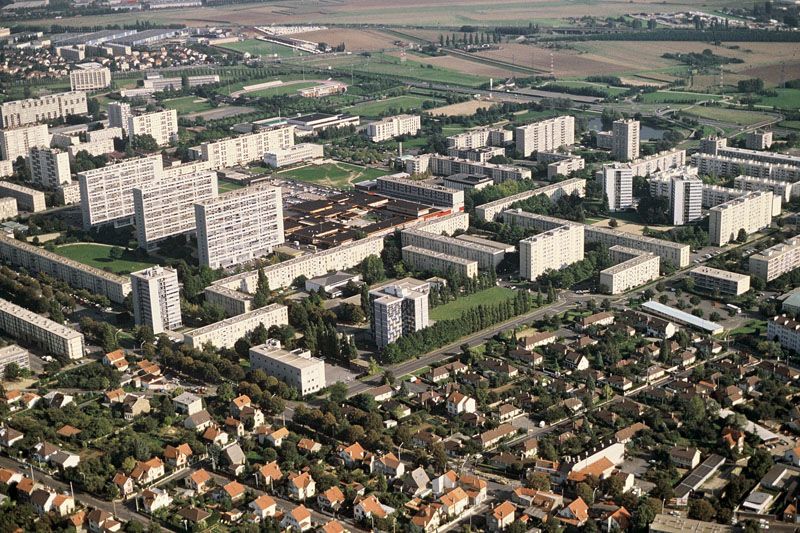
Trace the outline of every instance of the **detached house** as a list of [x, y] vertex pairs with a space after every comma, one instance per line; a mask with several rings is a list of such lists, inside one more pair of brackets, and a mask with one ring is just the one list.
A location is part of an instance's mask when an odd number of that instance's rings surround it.
[[287, 492], [290, 497], [299, 501], [304, 501], [309, 498], [312, 498], [316, 493], [316, 484], [311, 475], [307, 472], [295, 474], [290, 474], [288, 478], [287, 488]]
[[394, 454], [390, 452], [377, 459], [373, 458], [371, 465], [371, 473], [381, 473], [390, 479], [396, 479], [402, 477], [405, 472], [405, 466]]
[[164, 451], [164, 456], [167, 464], [175, 468], [180, 468], [187, 465], [189, 457], [193, 454], [191, 447], [186, 442], [175, 447], [167, 445]]
[[438, 498], [443, 507], [443, 509], [446, 515], [451, 518], [457, 517], [466, 509], [469, 504], [469, 498], [465, 491], [461, 487], [457, 487]]
[[279, 526], [284, 530], [288, 529], [295, 532], [303, 532], [311, 529], [312, 525], [311, 514], [305, 506], [300, 505], [291, 511], [285, 514]]
[[477, 410], [476, 401], [472, 398], [465, 395], [457, 391], [453, 391], [448, 397], [446, 403], [447, 412], [451, 415], [456, 415], [464, 413], [473, 413]]
[[210, 474], [205, 469], [200, 469], [193, 472], [185, 478], [185, 483], [188, 488], [198, 494], [203, 494], [210, 488], [211, 478]]
[[271, 496], [264, 494], [252, 501], [248, 506], [251, 510], [258, 521], [264, 520], [269, 517], [275, 516], [277, 509], [277, 505], [275, 501]]
[[392, 508], [382, 505], [375, 495], [371, 495], [357, 499], [353, 509], [354, 517], [357, 521], [362, 521], [369, 520], [373, 517], [380, 518], [385, 518], [395, 510]]
[[138, 462], [131, 473], [131, 478], [140, 485], [147, 485], [152, 483], [159, 478], [165, 475], [164, 463], [157, 456], [147, 461]]
[[345, 496], [339, 487], [334, 486], [317, 495], [317, 502], [320, 508], [326, 511], [335, 513], [339, 511], [341, 507], [345, 502]]
[[490, 531], [503, 531], [509, 527], [515, 520], [516, 508], [514, 504], [507, 500], [496, 506], [487, 517], [487, 526]]

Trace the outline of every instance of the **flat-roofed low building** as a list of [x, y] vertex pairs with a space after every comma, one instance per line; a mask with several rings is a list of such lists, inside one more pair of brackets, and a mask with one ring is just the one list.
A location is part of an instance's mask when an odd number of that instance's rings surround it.
[[412, 246], [479, 262], [478, 267], [483, 270], [496, 269], [505, 256], [505, 251], [496, 247], [447, 236], [430, 233], [412, 228], [401, 231], [401, 238], [403, 246]]
[[0, 299], [0, 329], [8, 335], [24, 343], [28, 343], [48, 354], [66, 357], [70, 359], [81, 359], [84, 355], [84, 336], [79, 332], [41, 316], [6, 300]]
[[201, 327], [184, 334], [184, 342], [193, 348], [201, 349], [204, 345], [208, 343], [218, 348], [233, 348], [236, 342], [247, 335], [261, 325], [268, 330], [271, 326], [279, 326], [288, 324], [288, 307], [278, 304], [271, 304], [261, 308]]
[[21, 369], [30, 369], [30, 355], [27, 350], [15, 344], [13, 344], [0, 348], [0, 376], [3, 376], [7, 366], [11, 364], [16, 364]]
[[709, 210], [709, 243], [718, 246], [724, 245], [736, 239], [741, 231], [748, 235], [753, 234], [770, 226], [773, 214], [773, 193], [768, 191], [754, 191], [714, 207]]
[[44, 193], [35, 189], [28, 187], [5, 181], [0, 181], [0, 196], [11, 197], [15, 199], [17, 203], [18, 209], [35, 213], [46, 210], [45, 198]]
[[466, 259], [413, 246], [406, 246], [402, 248], [402, 255], [403, 261], [416, 270], [435, 273], [445, 274], [450, 271], [454, 271], [464, 278], [473, 278], [478, 276], [478, 265], [477, 261]]
[[652, 253], [616, 245], [609, 249], [613, 261], [618, 262], [617, 264], [601, 271], [599, 283], [606, 293], [614, 295], [623, 293], [658, 278], [660, 271], [660, 257]]
[[657, 514], [649, 527], [649, 533], [730, 533], [734, 530], [731, 526], [721, 524], [690, 519], [679, 516], [664, 514]]
[[377, 177], [377, 193], [387, 196], [439, 207], [445, 207], [455, 211], [463, 210], [464, 203], [464, 192], [424, 181], [411, 179], [409, 175], [404, 173], [393, 174], [393, 175]]
[[263, 157], [263, 161], [272, 168], [280, 168], [291, 165], [305, 162], [324, 157], [324, 146], [319, 144], [309, 143], [300, 143], [282, 149], [278, 149], [265, 153]]
[[312, 135], [328, 129], [337, 129], [345, 127], [357, 127], [360, 123], [360, 117], [345, 114], [311, 113], [286, 119], [288, 124], [295, 127], [297, 136]]
[[758, 253], [754, 254], [749, 257], [749, 270], [752, 275], [768, 282], [773, 280], [784, 274], [792, 271], [800, 266], [800, 234], [782, 243], [777, 244]]
[[716, 335], [724, 332], [724, 327], [717, 323], [702, 319], [691, 314], [669, 306], [651, 300], [642, 304], [642, 310], [659, 317], [664, 318], [676, 323], [692, 327], [712, 335]]
[[322, 360], [312, 357], [310, 352], [299, 349], [291, 351], [284, 350], [278, 341], [270, 340], [267, 344], [251, 347], [249, 353], [250, 365], [253, 370], [264, 370], [268, 375], [273, 376], [294, 388], [303, 396], [316, 392], [326, 386], [325, 364]]
[[418, 115], [403, 114], [394, 116], [386, 117], [378, 121], [368, 124], [367, 129], [367, 137], [374, 142], [380, 142], [404, 135], [416, 135], [421, 128], [421, 117]]
[[697, 266], [688, 273], [694, 281], [696, 288], [710, 292], [717, 291], [722, 294], [734, 295], [737, 296], [747, 292], [750, 288], [750, 276], [743, 274], [718, 269], [705, 266]]

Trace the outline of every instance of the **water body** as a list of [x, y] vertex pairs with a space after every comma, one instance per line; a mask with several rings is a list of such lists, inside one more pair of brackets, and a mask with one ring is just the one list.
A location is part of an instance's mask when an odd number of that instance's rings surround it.
[[[666, 130], [658, 128], [654, 128], [646, 125], [640, 125], [640, 140], [661, 140]], [[602, 120], [598, 117], [588, 119], [588, 129], [591, 130], [602, 131]]]

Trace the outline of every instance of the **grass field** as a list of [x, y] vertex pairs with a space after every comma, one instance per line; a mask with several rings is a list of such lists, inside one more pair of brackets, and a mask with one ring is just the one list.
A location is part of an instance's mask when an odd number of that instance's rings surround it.
[[316, 86], [320, 83], [313, 81], [309, 81], [307, 82], [290, 82], [281, 86], [274, 87], [246, 93], [248, 96], [267, 97], [281, 96], [285, 95], [296, 94], [298, 90]]
[[389, 171], [378, 169], [359, 166], [340, 162], [334, 163], [327, 163], [320, 165], [311, 165], [278, 173], [280, 175], [300, 181], [304, 181], [332, 187], [343, 188], [348, 188], [355, 182], [371, 180], [389, 173]]
[[682, 113], [700, 118], [728, 123], [743, 126], [747, 126], [771, 119], [772, 117], [769, 115], [752, 111], [714, 107], [694, 107], [682, 111]]
[[464, 296], [446, 304], [431, 309], [429, 313], [431, 319], [436, 320], [441, 320], [455, 318], [459, 317], [463, 312], [483, 304], [496, 304], [514, 298], [515, 291], [502, 287], [494, 287], [466, 296]]
[[537, 87], [543, 90], [548, 90], [548, 86], [552, 85], [573, 88], [594, 88], [605, 92], [609, 97], [618, 96], [626, 92], [629, 89], [598, 83], [581, 81], [557, 80], [553, 82], [549, 82]]
[[699, 101], [718, 100], [722, 97], [718, 95], [688, 92], [670, 91], [658, 91], [656, 92], [641, 94], [641, 101], [645, 103], [655, 104], [666, 103], [694, 103]]
[[789, 110], [797, 110], [800, 106], [800, 89], [793, 89], [789, 88], [783, 89], [779, 88], [774, 90], [778, 96], [770, 96], [760, 97], [758, 104], [761, 105], [765, 105]]
[[348, 113], [362, 116], [373, 117], [379, 117], [388, 114], [390, 109], [396, 110], [398, 112], [408, 112], [412, 110], [420, 110], [424, 101], [438, 101], [433, 98], [413, 95], [404, 95], [376, 101], [362, 103], [354, 105], [343, 110]]
[[201, 99], [194, 96], [186, 96], [163, 101], [163, 103], [167, 108], [176, 110], [179, 115], [183, 115], [193, 113], [197, 113], [207, 111], [214, 108], [206, 99]]
[[221, 194], [242, 188], [245, 186], [239, 184], [228, 181], [223, 180], [219, 179], [217, 181], [219, 194]]
[[785, 128], [790, 129], [800, 130], [800, 121], [795, 121], [789, 120], [787, 121], [783, 121], [778, 124], [778, 126]]
[[135, 257], [133, 253], [129, 251], [124, 253], [122, 259], [115, 259], [109, 256], [113, 246], [89, 243], [80, 243], [61, 246], [55, 249], [55, 253], [90, 266], [102, 269], [108, 269], [117, 274], [127, 274], [153, 266], [156, 263], [149, 261], [143, 261]]
[[289, 47], [254, 39], [250, 39], [235, 43], [230, 43], [220, 46], [219, 48], [236, 51], [242, 53], [248, 53], [254, 56], [268, 56], [285, 58], [302, 56], [307, 55], [307, 53], [295, 50]]
[[374, 76], [387, 75], [440, 83], [451, 84], [472, 87], [476, 87], [489, 81], [489, 77], [475, 75], [450, 69], [422, 63], [408, 59], [404, 62], [398, 57], [382, 53], [374, 53], [368, 58], [357, 56], [349, 56], [332, 59], [324, 57], [317, 60], [320, 66], [331, 66], [348, 72], [352, 71], [364, 73]]

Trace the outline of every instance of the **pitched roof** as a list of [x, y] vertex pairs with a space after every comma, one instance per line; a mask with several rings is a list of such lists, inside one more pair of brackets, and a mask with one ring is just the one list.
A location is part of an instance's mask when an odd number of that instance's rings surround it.
[[304, 521], [310, 519], [311, 515], [307, 508], [303, 505], [299, 505], [293, 509], [290, 513], [293, 518], [299, 523]]
[[278, 480], [282, 478], [282, 473], [280, 467], [276, 461], [262, 465], [258, 471], [265, 479], [269, 479]]
[[365, 512], [380, 518], [383, 518], [387, 516], [386, 512], [375, 495], [370, 495], [362, 499], [356, 504], [362, 507]]
[[235, 498], [245, 493], [245, 486], [238, 482], [234, 480], [223, 486], [222, 488], [227, 494], [231, 498]]
[[200, 485], [211, 480], [211, 476], [205, 469], [200, 469], [190, 474], [189, 478], [197, 485]]
[[308, 472], [304, 472], [293, 475], [290, 474], [289, 479], [292, 484], [299, 489], [306, 489], [314, 482], [312, 476]]
[[507, 500], [502, 503], [498, 505], [493, 509], [492, 514], [499, 522], [502, 521], [509, 516], [513, 516], [516, 512], [516, 508], [512, 502]]
[[345, 496], [339, 487], [333, 486], [321, 494], [327, 500], [332, 503], [345, 501]]
[[446, 506], [449, 507], [455, 506], [458, 503], [468, 498], [468, 496], [464, 490], [459, 487], [457, 487], [445, 494], [440, 497], [440, 502]]
[[174, 447], [168, 444], [166, 447], [164, 453], [165, 458], [172, 459], [176, 459], [180, 455], [187, 456], [187, 457], [193, 454], [191, 448], [188, 443], [184, 443]]
[[270, 495], [264, 494], [254, 500], [250, 503], [250, 507], [254, 507], [260, 510], [264, 510], [274, 506], [276, 506], [276, 502]]

